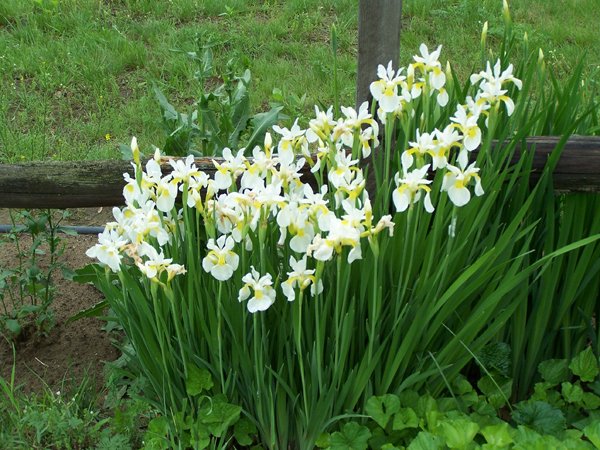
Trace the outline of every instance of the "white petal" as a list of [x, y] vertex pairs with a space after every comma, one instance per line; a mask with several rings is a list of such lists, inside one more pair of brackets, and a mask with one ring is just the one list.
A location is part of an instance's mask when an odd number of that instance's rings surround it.
[[294, 301], [295, 299], [295, 292], [293, 288], [293, 282], [286, 281], [281, 284], [281, 286], [282, 290], [288, 301]]
[[319, 279], [317, 284], [315, 287], [314, 282], [311, 286], [311, 290], [310, 291], [312, 296], [318, 295], [319, 294], [323, 292], [323, 284], [321, 279]]
[[238, 301], [240, 302], [245, 300], [250, 296], [251, 292], [249, 287], [248, 286], [244, 286], [239, 290], [238, 297]]
[[515, 78], [510, 79], [512, 80], [516, 87], [520, 90], [522, 89], [522, 80]]
[[448, 189], [448, 194], [450, 199], [455, 205], [459, 207], [463, 206], [469, 202], [470, 198], [470, 191], [465, 187], [454, 187], [454, 186]]
[[470, 80], [471, 84], [474, 84], [481, 80], [481, 75], [477, 74], [473, 74], [470, 76]]
[[216, 279], [220, 281], [225, 281], [232, 277], [233, 271], [233, 270], [229, 265], [225, 264], [225, 265], [214, 265], [210, 272], [212, 276]]
[[214, 262], [213, 262], [211, 257], [207, 256], [202, 261], [202, 266], [205, 272], [210, 272], [214, 265]]
[[260, 311], [264, 311], [268, 309], [274, 302], [272, 298], [265, 294], [259, 301], [256, 297], [251, 298], [247, 305], [249, 312], [254, 313]]
[[406, 151], [404, 151], [401, 156], [401, 161], [404, 172], [407, 172], [410, 167], [412, 166], [414, 159], [412, 155]]
[[231, 268], [234, 272], [238, 267], [239, 263], [239, 256], [231, 251], [226, 257], [226, 262]]
[[[441, 189], [442, 191], [446, 191], [448, 190], [450, 186], [452, 186], [455, 181], [456, 177], [454, 174], [450, 173], [446, 173], [444, 176], [442, 183]], [[447, 165], [446, 167], [448, 168], [453, 166]]]
[[370, 91], [374, 99], [378, 101], [383, 97], [385, 89], [386, 89], [386, 82], [383, 80], [379, 80], [370, 84]]
[[290, 240], [290, 248], [294, 251], [298, 253], [305, 253], [312, 240], [314, 236], [310, 233], [306, 233], [302, 236], [296, 235]]
[[484, 194], [484, 191], [482, 187], [480, 178], [478, 176], [476, 179], [475, 192], [476, 196], [480, 196]]
[[321, 161], [318, 157], [317, 160], [315, 164], [311, 169], [311, 173], [315, 173], [319, 171], [321, 163]]
[[428, 191], [427, 193], [424, 200], [424, 204], [425, 208], [428, 213], [432, 213], [434, 210], [434, 208], [431, 201], [430, 194]]
[[322, 261], [326, 261], [330, 260], [333, 254], [333, 247], [329, 245], [325, 242], [323, 242], [313, 253], [313, 257], [318, 260]]
[[398, 107], [400, 102], [400, 99], [395, 92], [395, 88], [394, 91], [390, 92], [386, 91], [386, 93], [379, 99], [379, 104], [383, 111], [387, 113], [391, 113], [395, 111]]
[[397, 188], [393, 193], [393, 202], [398, 212], [403, 212], [408, 208], [410, 201], [410, 195], [407, 193], [401, 192]]
[[442, 69], [437, 68], [431, 73], [430, 78], [431, 83], [435, 89], [439, 90], [445, 85], [446, 79], [444, 72], [440, 70]]
[[468, 162], [468, 153], [467, 149], [463, 148], [459, 153], [457, 160], [457, 161], [462, 169], [463, 169], [467, 166]]
[[480, 145], [481, 141], [481, 131], [478, 127], [475, 134], [473, 137], [466, 135], [464, 138], [463, 144], [464, 142], [464, 146], [468, 151], [472, 151], [474, 150]]
[[156, 205], [157, 209], [162, 212], [167, 212], [171, 211], [174, 206], [175, 200], [176, 199], [168, 195], [162, 195], [157, 198]]
[[350, 264], [354, 261], [358, 259], [362, 259], [362, 252], [360, 242], [354, 247], [353, 247], [348, 256], [348, 263]]
[[513, 114], [515, 107], [513, 100], [508, 97], [504, 97], [503, 100], [505, 104], [508, 116], [510, 116]]
[[443, 108], [444, 107], [448, 104], [449, 98], [448, 92], [445, 89], [438, 92], [437, 99], [438, 104]]

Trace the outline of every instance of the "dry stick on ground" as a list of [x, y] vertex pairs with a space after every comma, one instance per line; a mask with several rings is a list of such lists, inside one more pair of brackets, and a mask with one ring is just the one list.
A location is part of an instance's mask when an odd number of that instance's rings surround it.
[[[119, 206], [124, 204], [122, 192], [124, 186], [123, 173], [126, 172], [133, 176], [133, 168], [129, 161], [79, 161], [77, 162], [32, 162], [24, 164], [0, 165], [0, 208], [59, 208]], [[555, 189], [560, 192], [600, 192], [600, 137], [573, 136], [566, 142], [560, 159], [554, 171], [553, 178]], [[557, 137], [532, 137], [527, 140], [527, 148], [535, 152], [533, 164], [533, 179], [542, 172], [548, 158], [561, 138]], [[196, 158], [196, 166], [210, 175], [214, 175], [215, 168], [212, 162], [213, 158]], [[303, 171], [303, 180], [311, 184], [315, 181], [306, 164]], [[165, 175], [172, 170], [167, 158], [163, 158], [161, 166]]]

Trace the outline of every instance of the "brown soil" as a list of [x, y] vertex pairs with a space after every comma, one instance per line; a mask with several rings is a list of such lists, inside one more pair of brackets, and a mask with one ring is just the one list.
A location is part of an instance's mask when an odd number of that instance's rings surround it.
[[[96, 382], [102, 383], [105, 362], [114, 360], [120, 355], [111, 342], [111, 338], [102, 328], [105, 323], [97, 319], [87, 318], [66, 324], [69, 317], [102, 301], [102, 296], [93, 286], [74, 283], [64, 279], [61, 273], [55, 272], [55, 285], [57, 289], [51, 308], [54, 312], [56, 325], [47, 336], [38, 336], [34, 331], [25, 332], [15, 344], [16, 357], [15, 361], [16, 377], [16, 385], [22, 385], [25, 392], [38, 391], [45, 386], [57, 391], [65, 386], [75, 387], [87, 373]], [[61, 236], [66, 246], [62, 262], [72, 269], [81, 268], [92, 261], [84, 253], [98, 238], [94, 235], [82, 235], [73, 237]], [[92, 226], [101, 225], [109, 218], [109, 211], [85, 210], [77, 210], [68, 222], [72, 224]], [[0, 376], [8, 381], [13, 365], [13, 346], [5, 339], [0, 339]], [[0, 267], [14, 268], [16, 261], [14, 244], [1, 243], [0, 248]], [[0, 210], [0, 224], [10, 224], [10, 219], [7, 210]], [[24, 235], [21, 239], [22, 245], [27, 246], [30, 241]]]

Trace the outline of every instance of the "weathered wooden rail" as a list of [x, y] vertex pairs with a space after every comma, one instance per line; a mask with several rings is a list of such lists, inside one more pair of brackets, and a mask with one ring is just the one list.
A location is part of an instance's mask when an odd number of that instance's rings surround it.
[[[79, 161], [75, 162], [34, 162], [10, 165], [0, 165], [0, 208], [60, 208], [114, 206], [123, 204], [122, 190], [124, 185], [123, 172], [133, 174], [133, 169], [128, 161]], [[600, 192], [600, 137], [590, 137], [574, 136], [567, 141], [553, 175], [554, 186], [558, 192]], [[527, 140], [528, 151], [534, 151], [533, 174], [541, 173], [550, 154], [555, 148], [560, 139], [556, 137], [534, 137]], [[197, 158], [196, 163], [200, 169], [208, 173], [214, 173], [215, 169], [211, 158]], [[165, 158], [162, 164], [163, 172], [167, 173], [172, 169]], [[305, 176], [312, 177], [307, 166]]]

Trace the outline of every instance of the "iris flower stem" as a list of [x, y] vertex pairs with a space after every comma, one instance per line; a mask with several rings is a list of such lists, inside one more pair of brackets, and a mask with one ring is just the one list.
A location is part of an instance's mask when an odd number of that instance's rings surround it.
[[495, 131], [497, 124], [498, 110], [500, 105], [499, 101], [491, 110], [488, 119], [488, 131], [486, 137], [485, 143], [483, 147], [483, 153], [485, 153], [485, 162], [493, 169], [494, 165], [491, 153], [491, 147], [492, 141], [495, 135]]
[[[189, 185], [186, 181], [183, 186], [182, 200], [183, 206], [183, 216], [185, 227], [185, 242], [187, 250], [186, 255], [184, 260], [186, 269], [192, 273], [197, 273], [195, 252], [196, 246], [195, 242], [200, 236], [199, 232], [193, 233], [194, 227], [193, 219], [194, 215], [190, 210], [187, 205], [189, 190]], [[191, 336], [189, 330], [194, 329], [194, 325], [190, 326], [189, 321], [195, 317], [194, 309], [189, 306], [193, 303], [189, 298], [185, 297], [180, 300], [185, 306], [187, 302], [187, 318], [181, 315], [181, 319], [186, 321], [184, 328], [187, 330], [188, 342]], [[187, 277], [187, 292], [198, 292], [195, 285], [199, 277]]]
[[[205, 307], [203, 304], [198, 308], [194, 298], [187, 298], [188, 304], [188, 315], [192, 320], [192, 329], [188, 331], [197, 329], [198, 325], [205, 323]], [[189, 256], [190, 259], [198, 258], [204, 251], [204, 247], [201, 247], [203, 241], [201, 231], [201, 214], [197, 209], [195, 215], [196, 237], [196, 246], [194, 251]], [[188, 292], [198, 294], [203, 291], [201, 283], [204, 278], [200, 276], [188, 277], [193, 279], [193, 290]], [[204, 239], [206, 237], [204, 229]], [[194, 323], [197, 318], [198, 322]]]
[[402, 292], [401, 293], [395, 306], [396, 306], [395, 316], [397, 317], [400, 312], [400, 308], [402, 305], [407, 288], [406, 283], [405, 264], [410, 255], [407, 251], [408, 251], [408, 244], [410, 241], [410, 226], [411, 226], [414, 213], [414, 208], [412, 203], [408, 209], [406, 216], [404, 234], [404, 244], [402, 248], [402, 256], [401, 260], [399, 282], [401, 283], [398, 292]]
[[[151, 281], [151, 294], [152, 298], [155, 323], [161, 355], [161, 358], [163, 363], [163, 367], [167, 368], [171, 366], [167, 363], [166, 350], [163, 343], [168, 342], [165, 338], [165, 331], [162, 327], [159, 311], [159, 306], [156, 292], [157, 288], [155, 284]], [[178, 404], [179, 397], [174, 394], [171, 383], [167, 383], [170, 396], [172, 400], [171, 400], [170, 404]], [[127, 283], [122, 281], [123, 287], [127, 286]]]
[[255, 313], [252, 317], [253, 323], [253, 343], [254, 365], [256, 388], [256, 393], [257, 411], [259, 416], [262, 416], [263, 412], [263, 401], [262, 382], [263, 384], [261, 359], [259, 350], [260, 342], [260, 338], [259, 321], [257, 316]]
[[368, 351], [368, 358], [371, 362], [373, 354], [373, 348], [375, 341], [375, 327], [378, 320], [378, 314], [379, 308], [378, 299], [379, 301], [378, 292], [378, 260], [379, 258], [377, 254], [374, 254], [374, 261], [373, 280], [372, 278], [373, 285], [373, 289], [371, 303], [372, 308], [370, 322], [370, 331]]
[[[180, 351], [183, 366], [184, 370], [184, 377], [187, 378], [188, 370], [188, 359], [185, 352], [183, 343], [184, 341], [179, 320], [181, 314], [177, 307], [176, 299], [172, 290], [170, 286], [164, 286], [164, 291], [169, 301], [170, 311], [172, 312], [173, 320], [175, 327], [176, 336], [179, 343], [178, 347]], [[154, 293], [153, 295], [153, 301], [154, 299]]]
[[302, 335], [302, 319], [303, 297], [303, 290], [300, 290], [299, 295], [297, 307], [296, 322], [295, 338], [296, 348], [296, 352], [300, 369], [301, 380], [302, 386], [305, 414], [308, 418], [308, 413], [309, 411], [307, 394], [305, 374], [304, 365], [304, 355], [302, 351], [301, 343]]
[[[258, 410], [262, 416], [264, 412], [263, 404], [265, 392], [263, 389], [264, 377], [264, 365], [261, 341], [261, 337], [264, 332], [263, 322], [260, 319], [257, 314], [253, 314], [253, 345], [255, 364], [255, 376], [257, 384]], [[261, 275], [265, 273], [266, 264], [265, 253], [265, 245], [266, 233], [268, 224], [263, 215], [265, 211], [261, 210], [261, 217], [259, 225], [260, 271]], [[270, 440], [271, 442], [275, 442], [276, 438], [273, 434], [275, 430], [272, 426]]]
[[430, 98], [430, 92], [429, 87], [426, 82], [422, 92], [423, 100], [423, 110], [424, 108], [423, 119], [421, 125], [421, 129], [427, 131], [430, 129], [429, 121], [431, 113]]
[[[321, 294], [317, 294], [315, 301], [314, 313], [316, 336], [316, 343], [317, 365], [317, 375], [319, 390], [322, 391], [323, 383], [322, 377], [323, 351], [323, 339], [321, 335], [321, 326], [320, 313], [319, 315], [321, 304]], [[317, 284], [319, 279], [318, 277], [316, 282]]]
[[[408, 242], [410, 246], [409, 248], [408, 265], [403, 283], [403, 289], [406, 290], [408, 286], [412, 269], [414, 259], [412, 255], [414, 251], [418, 218], [414, 210], [414, 203], [412, 203], [409, 209], [409, 226], [407, 229]], [[410, 235], [408, 234], [410, 231]]]
[[389, 192], [390, 178], [391, 160], [392, 140], [395, 122], [395, 118], [392, 113], [388, 113], [386, 118], [385, 135], [385, 148], [384, 171], [384, 177], [383, 181], [384, 191], [384, 199], [383, 210], [384, 212], [389, 210]]
[[[453, 245], [455, 240], [453, 235], [449, 234], [446, 246], [446, 249], [443, 261], [441, 267], [443, 266], [442, 273], [436, 294], [436, 298], [438, 298], [444, 285], [447, 274], [447, 270], [449, 265], [449, 260], [453, 249]], [[456, 226], [456, 222], [458, 214], [458, 207], [454, 206], [453, 208], [451, 220], [451, 226]]]
[[218, 368], [219, 372], [219, 376], [221, 384], [221, 392], [226, 392], [225, 388], [225, 384], [223, 368], [222, 345], [222, 294], [223, 282], [219, 282], [218, 294], [217, 301], [217, 328], [218, 350], [219, 367]]
[[342, 257], [340, 253], [337, 257], [336, 291], [335, 312], [335, 344], [334, 363], [334, 367], [336, 368], [340, 367], [340, 343], [343, 341], [340, 335], [341, 319], [341, 308], [343, 299], [342, 298], [341, 274], [342, 270]]

